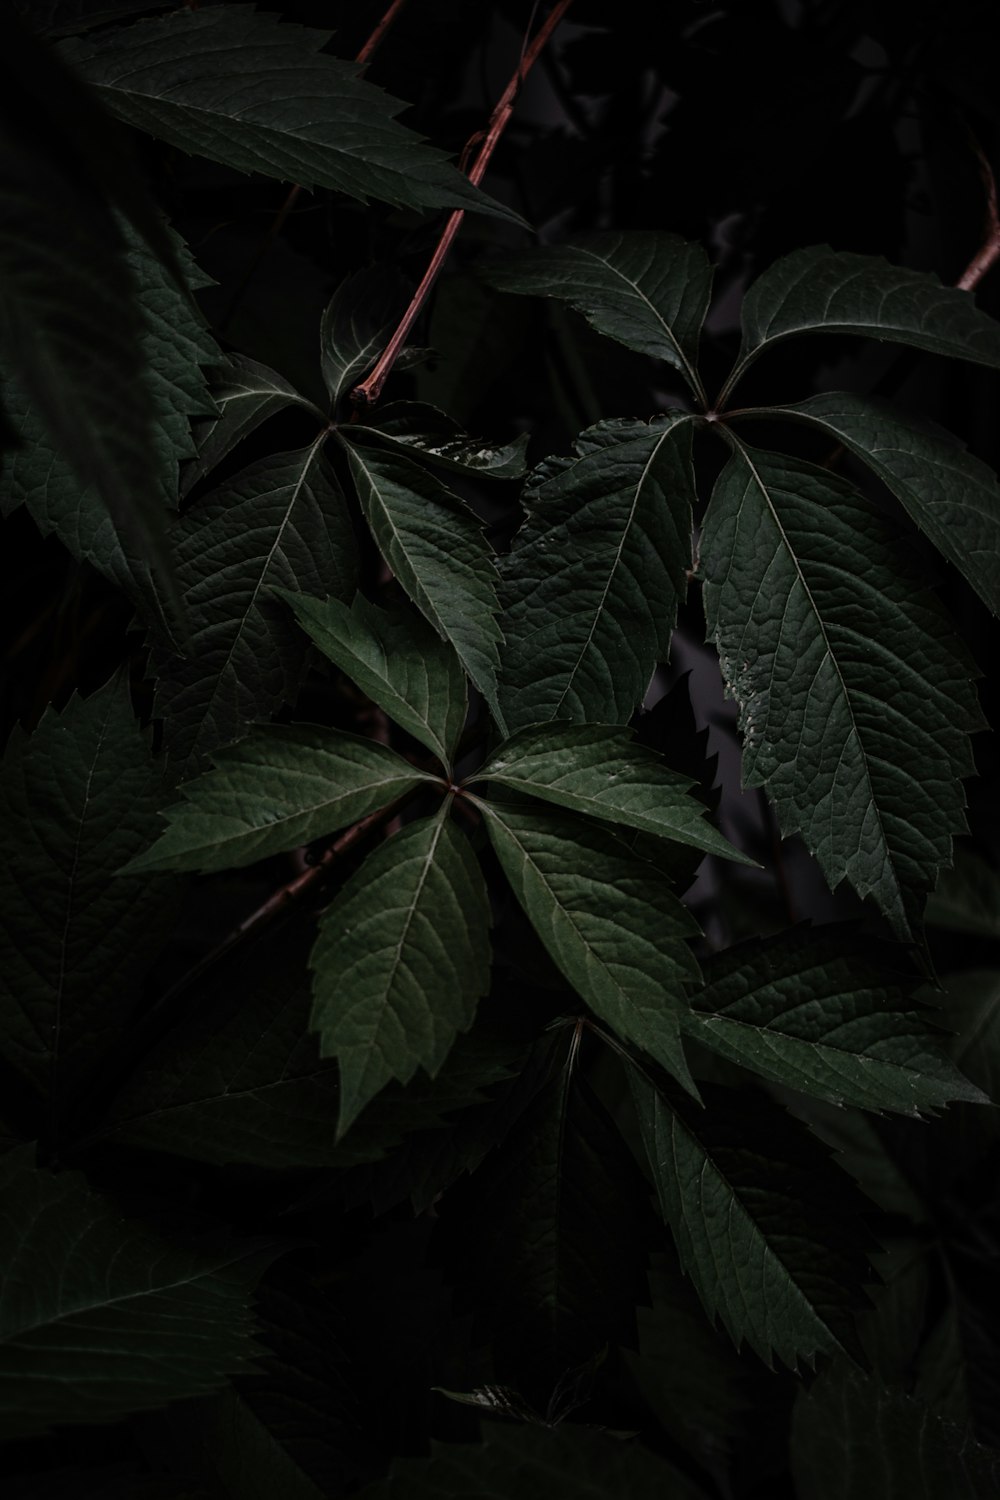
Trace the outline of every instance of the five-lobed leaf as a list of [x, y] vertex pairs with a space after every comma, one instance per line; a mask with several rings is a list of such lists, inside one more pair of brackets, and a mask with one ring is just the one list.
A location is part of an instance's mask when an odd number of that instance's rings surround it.
[[556, 965], [594, 1012], [624, 1040], [643, 1048], [697, 1096], [679, 1035], [691, 985], [698, 983], [700, 970], [687, 941], [699, 928], [675, 895], [670, 880], [603, 828], [506, 804], [481, 802], [489, 837], [513, 890]]
[[646, 424], [628, 419], [603, 422], [579, 435], [574, 459], [543, 463], [529, 481], [524, 500], [527, 518], [502, 563], [505, 644], [500, 700], [511, 731], [554, 718], [610, 723], [626, 722], [646, 692], [657, 661], [667, 660], [679, 600], [683, 598], [692, 561], [691, 536], [694, 478], [691, 460], [691, 424], [674, 412]]
[[938, 1108], [957, 1099], [986, 1104], [988, 1098], [960, 1074], [946, 1054], [940, 1036], [910, 998], [913, 986], [889, 966], [884, 952], [858, 941], [845, 943], [842, 932], [798, 930], [716, 954], [706, 968], [706, 987], [692, 998], [692, 1009], [684, 1024], [690, 1035], [719, 1054], [774, 1081], [838, 1104], [910, 1114]]
[[497, 620], [496, 568], [481, 525], [473, 513], [439, 481], [405, 457], [348, 444], [346, 453], [363, 512], [382, 554], [408, 596], [443, 639], [451, 643], [471, 680], [483, 695], [502, 728], [504, 724], [497, 699], [496, 680], [502, 636]]
[[310, 962], [314, 974], [311, 1028], [319, 1034], [321, 1055], [338, 1059], [341, 1087], [338, 1134], [342, 1136], [367, 1103], [393, 1078], [407, 1083], [421, 1067], [433, 1077], [443, 1065], [457, 1035], [471, 1027], [479, 999], [488, 990], [490, 962], [490, 910], [485, 882], [467, 839], [451, 824], [446, 803], [437, 817], [417, 820], [373, 851], [324, 914]]
[[414, 208], [463, 208], [515, 218], [477, 189], [438, 151], [394, 119], [404, 105], [358, 76], [357, 67], [322, 52], [330, 33], [286, 22], [244, 3], [193, 10], [182, 8], [169, 15], [64, 43], [61, 52], [119, 118], [178, 148], [247, 173], [258, 172], [285, 181], [342, 192], [363, 202], [373, 199]]
[[872, 894], [898, 936], [906, 940], [918, 929], [923, 898], [951, 856], [951, 835], [964, 830], [962, 777], [973, 773], [969, 736], [981, 723], [969, 661], [903, 536], [867, 506], [851, 487], [815, 465], [739, 445], [718, 481], [704, 523], [701, 552], [706, 617], [728, 689], [738, 702], [744, 739], [743, 776], [746, 786], [766, 786], [784, 832], [800, 832], [833, 886], [846, 877], [861, 896]]
[[387, 805], [424, 784], [440, 785], [437, 779], [415, 769], [387, 746], [347, 733], [311, 725], [261, 727], [237, 744], [214, 753], [215, 768], [182, 785], [179, 800], [164, 811], [169, 826], [149, 851], [133, 859], [122, 873], [172, 869], [208, 872], [244, 866], [327, 835]]
[[51, 1172], [33, 1166], [29, 1147], [0, 1158], [0, 1256], [5, 1268], [4, 1293], [0, 1303], [0, 1435], [25, 1437], [57, 1424], [104, 1423], [175, 1400], [225, 1388], [227, 1377], [249, 1367], [255, 1353], [250, 1297], [255, 1281], [275, 1254], [276, 1246], [230, 1238], [221, 1243], [173, 1245], [134, 1220], [125, 1219], [116, 1203], [91, 1190], [80, 1172]]
[[663, 361], [681, 372], [695, 395], [704, 402], [704, 393], [697, 367], [699, 339], [711, 292], [713, 270], [701, 245], [665, 232], [598, 233], [561, 246], [542, 246], [488, 266], [484, 273], [491, 284], [503, 292], [549, 297], [567, 302], [585, 317], [597, 331], [634, 350]]
[[742, 1109], [726, 1090], [703, 1084], [707, 1107], [699, 1112], [681, 1095], [667, 1097], [640, 1071], [630, 1067], [630, 1082], [642, 1139], [665, 1220], [671, 1228], [680, 1259], [710, 1317], [720, 1319], [738, 1346], [745, 1341], [769, 1364], [775, 1354], [791, 1368], [820, 1355], [859, 1351], [852, 1315], [866, 1305], [860, 1289], [869, 1271], [861, 1214], [865, 1199], [807, 1132], [762, 1094], [744, 1097]]
[[634, 741], [631, 731], [603, 725], [570, 725], [559, 723], [525, 729], [508, 739], [490, 757], [468, 782], [488, 781], [572, 810], [687, 845], [739, 862], [753, 863], [732, 846], [706, 819], [706, 809], [690, 795], [691, 780], [668, 769], [657, 754]]
[[465, 679], [455, 652], [417, 615], [401, 609], [383, 610], [358, 593], [350, 607], [333, 598], [322, 600], [278, 589], [274, 591], [291, 606], [299, 623], [322, 652], [395, 721], [428, 748], [444, 765], [448, 765], [467, 717], [467, 693]]

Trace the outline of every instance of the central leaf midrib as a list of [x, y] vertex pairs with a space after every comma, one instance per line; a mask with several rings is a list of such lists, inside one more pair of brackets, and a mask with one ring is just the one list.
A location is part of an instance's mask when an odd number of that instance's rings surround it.
[[645, 306], [662, 329], [667, 341], [673, 349], [680, 363], [683, 372], [696, 393], [701, 393], [701, 384], [697, 372], [691, 364], [672, 329], [650, 299], [642, 290], [637, 283], [632, 281], [618, 268], [586, 246], [576, 246], [579, 253], [590, 258], [610, 272], [632, 290]]

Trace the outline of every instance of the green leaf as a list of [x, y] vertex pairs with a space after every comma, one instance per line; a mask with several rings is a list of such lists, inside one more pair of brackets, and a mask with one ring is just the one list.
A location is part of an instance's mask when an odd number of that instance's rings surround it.
[[704, 525], [701, 546], [705, 612], [728, 690], [738, 701], [743, 737], [743, 784], [767, 787], [784, 833], [799, 832], [833, 886], [846, 877], [861, 896], [872, 894], [898, 936], [908, 940], [918, 928], [923, 898], [951, 856], [951, 835], [964, 829], [962, 778], [974, 770], [968, 736], [981, 725], [968, 659], [904, 538], [831, 473], [801, 461], [739, 446], [717, 482]]
[[627, 1441], [601, 1430], [564, 1423], [554, 1427], [489, 1424], [485, 1445], [435, 1445], [431, 1458], [396, 1458], [388, 1478], [364, 1490], [358, 1500], [475, 1500], [626, 1500], [700, 1500], [704, 1492], [688, 1477], [635, 1441]]
[[180, 786], [180, 799], [163, 813], [169, 825], [149, 851], [133, 859], [122, 873], [169, 869], [215, 871], [245, 866], [327, 835], [386, 806], [424, 783], [440, 786], [438, 779], [416, 770], [388, 747], [347, 733], [310, 725], [263, 726], [238, 744], [214, 753], [215, 768]]
[[361, 506], [379, 548], [406, 593], [438, 633], [454, 647], [468, 676], [481, 692], [503, 730], [504, 726], [497, 701], [496, 682], [501, 634], [497, 621], [496, 568], [481, 526], [474, 514], [433, 476], [403, 457], [348, 446], [348, 458]]
[[823, 393], [795, 405], [768, 409], [769, 413], [815, 424], [866, 464], [891, 491], [940, 553], [960, 571], [994, 614], [1000, 613], [1000, 573], [995, 562], [1000, 552], [1000, 487], [993, 471], [968, 452], [954, 436], [936, 425], [907, 415], [886, 403], [848, 393]]
[[506, 642], [500, 700], [512, 730], [556, 718], [611, 723], [627, 721], [644, 695], [657, 662], [667, 659], [679, 599], [684, 598], [691, 559], [692, 504], [691, 427], [681, 413], [670, 413], [648, 424], [630, 420], [605, 421], [579, 435], [575, 459], [544, 463], [530, 479], [524, 499], [527, 518], [502, 563], [505, 609], [502, 624]]
[[488, 835], [515, 894], [556, 965], [589, 1006], [623, 1040], [643, 1048], [697, 1096], [679, 1034], [690, 987], [698, 982], [699, 968], [687, 941], [699, 931], [665, 876], [604, 829], [501, 804], [475, 801], [483, 811]]
[[834, 1365], [807, 1390], [800, 1391], [792, 1420], [791, 1463], [798, 1493], [814, 1500], [957, 1500], [993, 1500], [1000, 1484], [1000, 1455], [976, 1442], [969, 1432], [898, 1389], [887, 1389], [877, 1379]]
[[406, 106], [358, 76], [357, 67], [321, 52], [331, 33], [286, 23], [247, 4], [182, 10], [62, 44], [62, 53], [91, 84], [107, 107], [125, 121], [174, 146], [246, 173], [256, 172], [307, 187], [326, 187], [365, 202], [371, 199], [414, 208], [462, 208], [517, 219], [477, 189], [438, 151], [393, 118]]
[[490, 913], [485, 883], [467, 839], [449, 822], [447, 802], [437, 818], [417, 820], [372, 852], [323, 915], [311, 962], [314, 973], [314, 1002], [310, 1027], [319, 1033], [321, 1054], [338, 1058], [341, 1083], [339, 1136], [343, 1134], [361, 1110], [392, 1078], [408, 1083], [421, 1065], [432, 1078], [444, 1064], [456, 1036], [471, 1026], [479, 999], [489, 989]]
[[74, 696], [60, 714], [50, 707], [31, 737], [15, 728], [0, 767], [0, 1012], [4, 1055], [51, 1098], [52, 1106], [77, 1087], [125, 1021], [136, 1000], [137, 985], [166, 936], [175, 912], [173, 883], [112, 878], [121, 864], [144, 847], [156, 828], [162, 775], [151, 759], [148, 735], [141, 731], [132, 712], [126, 671], [85, 700]]
[[[209, 284], [178, 237], [164, 227], [186, 285], [179, 285], [177, 277], [133, 230], [124, 225], [126, 276], [135, 290], [141, 369], [127, 372], [150, 415], [149, 448], [143, 452], [141, 482], [128, 470], [133, 495], [148, 507], [156, 533], [164, 532], [169, 512], [176, 508], [179, 464], [195, 452], [190, 422], [215, 410], [202, 367], [212, 365], [222, 357], [192, 299], [190, 291]], [[7, 384], [4, 401], [21, 445], [6, 454], [0, 484], [0, 508], [6, 514], [24, 504], [43, 535], [55, 534], [76, 560], [88, 562], [124, 592], [150, 623], [173, 623], [170, 578], [132, 524], [132, 498], [127, 511], [109, 510], [101, 483], [86, 484], [74, 464], [73, 451], [48, 424], [44, 404], [29, 397], [28, 386], [14, 379]], [[85, 372], [92, 383], [105, 379], [79, 356], [73, 378]], [[115, 424], [124, 427], [136, 419], [128, 405], [114, 414]], [[102, 400], [115, 393], [113, 383], [100, 394], [89, 390], [87, 401]], [[97, 316], [123, 317], [119, 299], [114, 314], [95, 309]], [[124, 431], [113, 442], [134, 440]]]
[[706, 819], [704, 806], [689, 794], [693, 781], [668, 769], [657, 754], [634, 741], [631, 731], [608, 726], [551, 724], [523, 730], [501, 745], [468, 782], [489, 781], [575, 811], [687, 845], [742, 863], [753, 863], [733, 848]]
[[454, 420], [436, 407], [419, 402], [400, 401], [376, 410], [368, 425], [352, 424], [351, 439], [381, 443], [404, 454], [409, 453], [449, 469], [483, 478], [510, 479], [523, 477], [525, 471], [525, 453], [529, 440], [527, 433], [508, 444], [494, 445], [483, 439], [472, 437]]
[[253, 1285], [276, 1251], [262, 1242], [172, 1245], [137, 1222], [124, 1219], [116, 1203], [90, 1190], [80, 1172], [53, 1173], [32, 1167], [29, 1147], [0, 1158], [0, 1257], [5, 1267], [5, 1294], [0, 1311], [0, 1436], [31, 1436], [55, 1424], [112, 1422], [124, 1415], [225, 1387], [228, 1377], [247, 1367], [256, 1352], [249, 1301]]
[[708, 1108], [698, 1112], [682, 1095], [664, 1096], [638, 1068], [629, 1071], [644, 1146], [664, 1217], [671, 1229], [680, 1259], [710, 1317], [720, 1319], [738, 1347], [745, 1341], [770, 1365], [774, 1354], [791, 1368], [825, 1354], [859, 1352], [852, 1314], [867, 1306], [860, 1289], [869, 1272], [861, 1217], [866, 1202], [849, 1178], [839, 1173], [818, 1143], [761, 1093], [743, 1099], [743, 1109], [728, 1090], [702, 1085]]
[[184, 467], [180, 495], [185, 496], [243, 441], [272, 415], [291, 406], [298, 406], [323, 423], [322, 413], [281, 376], [266, 366], [239, 354], [228, 354], [221, 361], [209, 391], [218, 413], [210, 419], [196, 424], [195, 436], [197, 455]]
[[569, 245], [539, 247], [501, 262], [491, 262], [484, 274], [492, 285], [501, 291], [563, 300], [582, 313], [597, 331], [679, 370], [702, 405], [706, 402], [697, 368], [699, 339], [711, 292], [712, 268], [701, 245], [664, 232], [596, 233]]
[[799, 929], [743, 945], [714, 956], [706, 971], [706, 988], [692, 998], [692, 1014], [684, 1020], [688, 1034], [721, 1055], [772, 1080], [837, 1104], [916, 1115], [960, 1099], [983, 1104], [987, 1097], [959, 1073], [948, 1057], [939, 1034], [911, 1000], [913, 984], [890, 966], [887, 955], [875, 945], [845, 939], [842, 929]]
[[274, 591], [292, 607], [299, 623], [322, 652], [395, 721], [428, 748], [444, 765], [448, 765], [465, 723], [467, 704], [466, 680], [454, 651], [418, 616], [409, 611], [380, 609], [358, 593], [350, 609], [335, 599], [320, 600], [278, 589]]
[[731, 391], [748, 366], [769, 346], [790, 336], [811, 333], [851, 334], [908, 345], [926, 351], [994, 367], [1000, 366], [1000, 325], [977, 308], [970, 293], [942, 285], [937, 276], [892, 265], [882, 258], [832, 250], [828, 245], [798, 250], [776, 262], [755, 281], [744, 298], [741, 318], [743, 335], [738, 361], [724, 388]]
[[980, 937], [1000, 939], [1000, 874], [977, 853], [957, 846], [953, 868], [942, 870], [936, 887], [929, 897], [925, 911], [925, 920], [930, 926]]
[[454, 1187], [441, 1202], [440, 1253], [458, 1285], [459, 1305], [473, 1305], [477, 1331], [491, 1338], [496, 1379], [515, 1385], [545, 1411], [567, 1374], [601, 1353], [608, 1341], [635, 1342], [635, 1302], [644, 1299], [647, 1231], [651, 1228], [646, 1188], [613, 1122], [578, 1072], [576, 1039], [565, 1029], [555, 1043], [561, 1060], [506, 1138], [466, 1182]]
[[370, 266], [346, 278], [336, 289], [322, 316], [320, 335], [321, 366], [332, 410], [371, 369], [379, 358], [406, 308], [410, 289], [401, 275], [389, 266]]
[[165, 739], [173, 761], [198, 763], [208, 752], [243, 735], [254, 722], [268, 717], [297, 693], [307, 659], [307, 647], [282, 606], [272, 596], [274, 586], [350, 598], [356, 589], [356, 543], [346, 502], [322, 450], [323, 435], [310, 446], [297, 452], [277, 454], [254, 463], [189, 511], [174, 533], [181, 598], [193, 628], [189, 654], [183, 659], [157, 654], [156, 712], [165, 720]]

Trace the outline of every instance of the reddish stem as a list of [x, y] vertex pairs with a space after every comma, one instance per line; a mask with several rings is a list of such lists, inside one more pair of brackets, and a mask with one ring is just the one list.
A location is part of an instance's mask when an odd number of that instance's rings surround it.
[[[464, 218], [466, 210], [458, 209], [450, 215], [424, 275], [387, 347], [369, 376], [351, 391], [351, 400], [356, 409], [370, 407], [377, 402], [386, 380], [443, 265]], [[484, 135], [478, 133], [469, 140], [463, 153], [463, 159], [478, 141], [483, 140], [467, 174], [474, 186], [481, 182], [493, 153], [511, 116], [523, 82], [571, 4], [573, 0], [558, 0], [538, 31], [523, 50], [518, 66], [495, 107]]]
[[366, 41], [357, 55], [355, 60], [358, 66], [363, 69], [368, 63], [408, 0], [393, 0], [387, 10]]
[[958, 289], [969, 291], [975, 288], [1000, 257], [1000, 215], [996, 181], [989, 163], [982, 149], [976, 143], [975, 148], [986, 195], [986, 220], [984, 241], [956, 283]]

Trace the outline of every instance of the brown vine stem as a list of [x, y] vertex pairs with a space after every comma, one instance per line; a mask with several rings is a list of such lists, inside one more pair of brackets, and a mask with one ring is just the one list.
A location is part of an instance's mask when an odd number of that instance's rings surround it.
[[[376, 404], [386, 381], [442, 268], [465, 215], [465, 210], [458, 209], [450, 215], [422, 279], [392, 338], [369, 376], [351, 391], [351, 401], [357, 413]], [[573, 0], [558, 0], [534, 36], [524, 47], [516, 70], [494, 108], [485, 133], [476, 133], [466, 145], [463, 160], [482, 141], [467, 174], [469, 179], [477, 187], [484, 176], [490, 160], [511, 116], [525, 79], [568, 9]]]
[[986, 195], [986, 212], [985, 233], [983, 242], [956, 283], [958, 289], [969, 291], [977, 286], [1000, 257], [1000, 214], [996, 180], [990, 164], [978, 142], [973, 142]]

